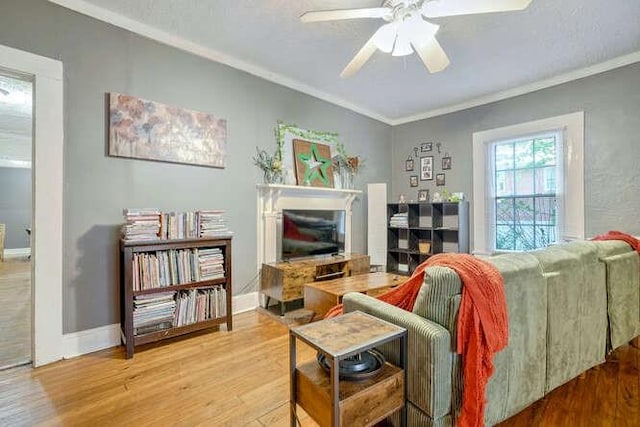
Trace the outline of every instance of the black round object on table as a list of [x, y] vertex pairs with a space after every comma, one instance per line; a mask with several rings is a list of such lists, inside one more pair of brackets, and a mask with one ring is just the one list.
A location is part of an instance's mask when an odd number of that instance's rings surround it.
[[[384, 356], [378, 351], [374, 349], [371, 349], [345, 359], [339, 361], [339, 378], [343, 380], [354, 381], [364, 380], [373, 376], [381, 370], [385, 362]], [[328, 373], [330, 372], [330, 363], [324, 354], [317, 352], [317, 360], [320, 366]]]

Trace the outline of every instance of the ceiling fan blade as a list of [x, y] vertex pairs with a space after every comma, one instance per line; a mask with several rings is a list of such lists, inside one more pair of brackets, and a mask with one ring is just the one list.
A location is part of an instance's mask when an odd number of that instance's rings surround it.
[[390, 13], [390, 9], [383, 7], [377, 8], [367, 8], [344, 10], [313, 11], [304, 13], [300, 18], [301, 22], [307, 23], [308, 22], [315, 22], [367, 18], [381, 18]]
[[428, 18], [473, 14], [497, 12], [522, 10], [528, 7], [532, 0], [433, 0], [429, 1], [425, 1], [422, 6], [422, 14]]
[[375, 33], [365, 44], [355, 56], [343, 70], [340, 75], [341, 78], [347, 78], [357, 73], [360, 69], [373, 54], [377, 48], [374, 42], [374, 38], [376, 35]]
[[430, 73], [435, 73], [444, 70], [450, 63], [449, 59], [436, 38], [432, 36], [425, 40], [417, 41], [412, 41], [412, 45], [422, 60], [424, 64]]

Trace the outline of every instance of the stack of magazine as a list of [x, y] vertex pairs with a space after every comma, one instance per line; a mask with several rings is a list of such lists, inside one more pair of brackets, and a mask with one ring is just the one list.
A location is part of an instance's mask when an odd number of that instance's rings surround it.
[[221, 278], [224, 278], [225, 274], [224, 267], [224, 257], [221, 248], [208, 248], [206, 249], [199, 249], [198, 252], [199, 276], [200, 280], [209, 280]]
[[392, 216], [390, 220], [390, 227], [405, 228], [409, 227], [408, 226], [408, 215], [407, 211], [402, 213], [397, 213]]
[[233, 234], [228, 228], [224, 215], [224, 211], [218, 210], [198, 211], [199, 222], [200, 237], [227, 237]]
[[125, 217], [126, 223], [122, 228], [123, 239], [131, 241], [150, 240], [154, 240], [158, 239], [158, 235], [161, 226], [160, 219], [161, 212], [157, 209], [153, 208], [143, 208], [139, 209], [135, 208], [128, 208], [130, 209], [125, 209], [123, 213]]
[[140, 335], [170, 328], [173, 326], [175, 310], [176, 310], [175, 292], [161, 292], [157, 293], [135, 296], [134, 301], [133, 319], [134, 335]]

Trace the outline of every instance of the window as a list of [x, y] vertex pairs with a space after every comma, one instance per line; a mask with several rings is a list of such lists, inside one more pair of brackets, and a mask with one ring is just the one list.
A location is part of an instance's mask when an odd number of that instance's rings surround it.
[[516, 251], [540, 248], [555, 242], [584, 238], [584, 194], [583, 153], [584, 114], [580, 112], [522, 124], [480, 132], [473, 133], [473, 253], [489, 254], [499, 251]]
[[563, 177], [557, 177], [557, 153], [562, 152], [560, 132], [546, 135], [539, 135], [523, 139], [497, 142], [491, 145], [490, 152], [491, 169], [493, 173], [492, 187], [489, 191], [492, 199], [494, 215], [494, 247], [496, 251], [511, 250], [531, 250], [547, 246], [558, 239], [557, 184]]

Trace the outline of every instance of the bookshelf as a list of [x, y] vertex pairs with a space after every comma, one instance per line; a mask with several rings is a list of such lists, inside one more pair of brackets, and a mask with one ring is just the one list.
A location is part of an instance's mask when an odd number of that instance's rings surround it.
[[469, 230], [468, 201], [456, 202], [387, 204], [388, 229], [387, 272], [397, 274], [410, 275], [418, 265], [425, 261], [429, 256], [439, 253], [452, 252], [469, 253]]
[[120, 241], [121, 325], [121, 336], [126, 349], [126, 358], [132, 358], [136, 346], [226, 324], [227, 332], [232, 330], [231, 300], [232, 294], [231, 265], [231, 237], [219, 238], [194, 238], [171, 240]]

